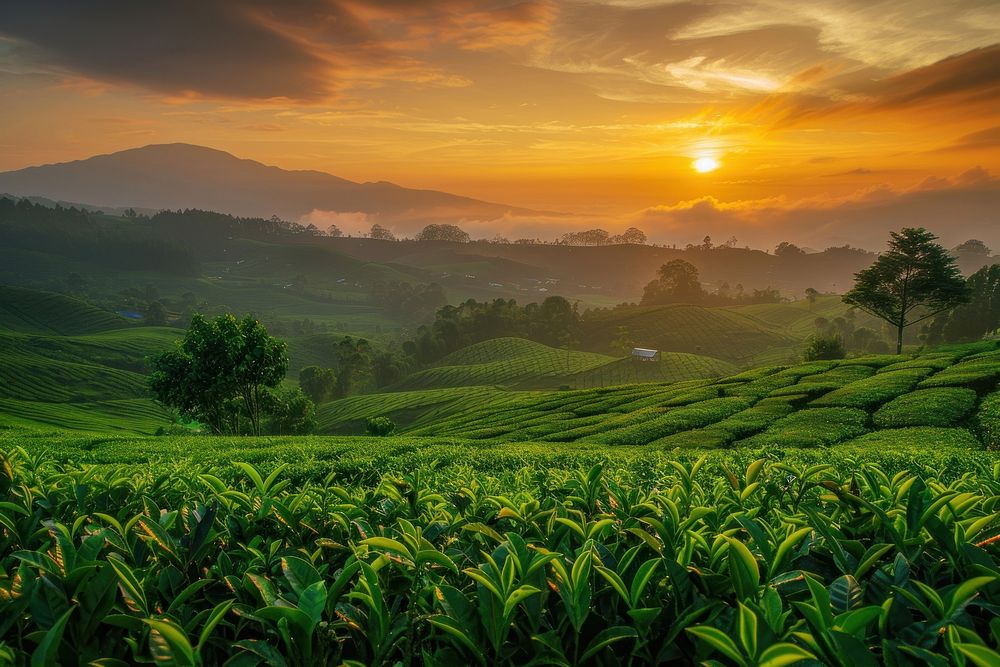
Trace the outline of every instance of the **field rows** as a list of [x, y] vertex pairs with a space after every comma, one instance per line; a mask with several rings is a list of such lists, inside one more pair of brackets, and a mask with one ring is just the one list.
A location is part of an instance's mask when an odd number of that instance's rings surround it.
[[0, 432], [0, 661], [17, 664], [221, 664], [262, 665], [524, 664], [651, 665], [661, 664], [834, 665], [841, 667], [998, 664], [1000, 591], [1000, 460], [995, 452], [968, 450], [926, 433], [919, 445], [901, 442], [892, 447], [845, 445], [833, 453], [807, 449], [776, 454], [745, 448], [693, 455], [639, 447], [455, 441], [407, 438], [138, 438], [34, 435]]

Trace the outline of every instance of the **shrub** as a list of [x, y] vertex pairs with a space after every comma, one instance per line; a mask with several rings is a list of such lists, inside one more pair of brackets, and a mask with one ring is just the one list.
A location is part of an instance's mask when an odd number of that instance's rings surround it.
[[966, 361], [949, 367], [922, 381], [919, 386], [923, 388], [950, 386], [967, 386], [981, 392], [991, 391], [995, 387], [1000, 374], [1000, 361], [989, 359], [981, 359], [972, 361]]
[[982, 442], [987, 448], [994, 449], [1000, 447], [1000, 392], [995, 392], [982, 399], [976, 418], [977, 431]]
[[951, 426], [960, 422], [971, 413], [975, 406], [978, 397], [972, 389], [948, 387], [948, 388], [920, 389], [896, 398], [883, 406], [874, 414], [874, 423], [881, 428], [893, 428], [915, 426]]
[[846, 351], [842, 337], [838, 335], [830, 336], [815, 336], [811, 338], [803, 354], [805, 361], [823, 360], [831, 360], [842, 359], [846, 357]]
[[814, 401], [812, 405], [819, 406], [871, 408], [912, 390], [915, 385], [930, 372], [930, 369], [907, 369], [879, 374], [854, 382], [832, 392]]
[[658, 417], [643, 421], [632, 426], [601, 432], [587, 438], [587, 442], [596, 442], [614, 445], [643, 445], [684, 430], [703, 427], [714, 423], [747, 407], [752, 403], [750, 399], [729, 397], [731, 398], [717, 398], [669, 410]]
[[384, 437], [394, 435], [396, 428], [396, 424], [386, 416], [368, 417], [365, 423], [365, 430], [367, 435], [373, 436]]
[[793, 413], [777, 421], [763, 433], [737, 443], [741, 445], [760, 447], [774, 446], [789, 447], [805, 447], [834, 444], [857, 436], [865, 432], [868, 415], [860, 409], [837, 407], [808, 409]]
[[844, 447], [855, 446], [874, 452], [892, 452], [915, 448], [930, 451], [936, 448], [956, 447], [971, 448], [979, 448], [979, 443], [967, 429], [923, 426], [875, 431], [861, 436], [843, 444]]

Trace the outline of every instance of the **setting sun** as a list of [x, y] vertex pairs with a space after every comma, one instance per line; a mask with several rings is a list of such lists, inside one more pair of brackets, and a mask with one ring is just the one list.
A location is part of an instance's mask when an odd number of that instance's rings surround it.
[[695, 170], [700, 173], [705, 173], [713, 171], [719, 168], [720, 164], [716, 159], [709, 157], [702, 157], [695, 160], [692, 165]]

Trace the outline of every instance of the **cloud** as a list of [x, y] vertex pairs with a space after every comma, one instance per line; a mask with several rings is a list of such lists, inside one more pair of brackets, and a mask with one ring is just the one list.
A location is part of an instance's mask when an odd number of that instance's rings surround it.
[[995, 223], [995, 211], [1000, 204], [1000, 180], [981, 167], [975, 167], [953, 177], [927, 179], [911, 188], [899, 190], [885, 185], [872, 186], [845, 197], [822, 197], [790, 201], [782, 197], [724, 202], [710, 196], [646, 209], [631, 216], [631, 223], [644, 229], [654, 241], [682, 244], [699, 241], [706, 235], [724, 239], [734, 234], [741, 242], [757, 247], [770, 247], [782, 240], [818, 247], [847, 244], [874, 249], [883, 247], [889, 231], [908, 226], [923, 226], [938, 234], [946, 245], [951, 246], [971, 238], [979, 238], [994, 246], [1000, 242], [1000, 232]]
[[979, 150], [1000, 147], [1000, 126], [998, 126], [963, 135], [955, 140], [949, 145], [939, 148], [932, 152], [939, 153], [957, 151]]
[[154, 90], [170, 93], [189, 93], [238, 98], [267, 98], [282, 97], [305, 100], [321, 98], [329, 92], [329, 64], [298, 41], [264, 25], [238, 3], [211, 0], [177, 3], [160, 0], [109, 0], [81, 3], [70, 0], [42, 0], [35, 2], [5, 3], [0, 32], [37, 45], [56, 63], [86, 76], [115, 82], [136, 83]]
[[775, 126], [785, 128], [828, 116], [869, 116], [882, 112], [911, 111], [917, 109], [942, 113], [954, 122], [956, 114], [997, 115], [1000, 105], [1000, 43], [946, 58], [933, 64], [889, 76], [879, 77], [872, 71], [857, 71], [838, 80], [828, 80], [807, 91], [780, 92], [763, 100], [749, 112], [749, 116], [768, 120]]

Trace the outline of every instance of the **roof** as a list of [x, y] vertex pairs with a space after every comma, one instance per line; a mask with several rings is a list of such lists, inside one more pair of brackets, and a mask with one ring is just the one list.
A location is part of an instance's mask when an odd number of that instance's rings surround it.
[[657, 350], [642, 348], [633, 348], [632, 353], [633, 356], [652, 358], [659, 354], [659, 351]]

